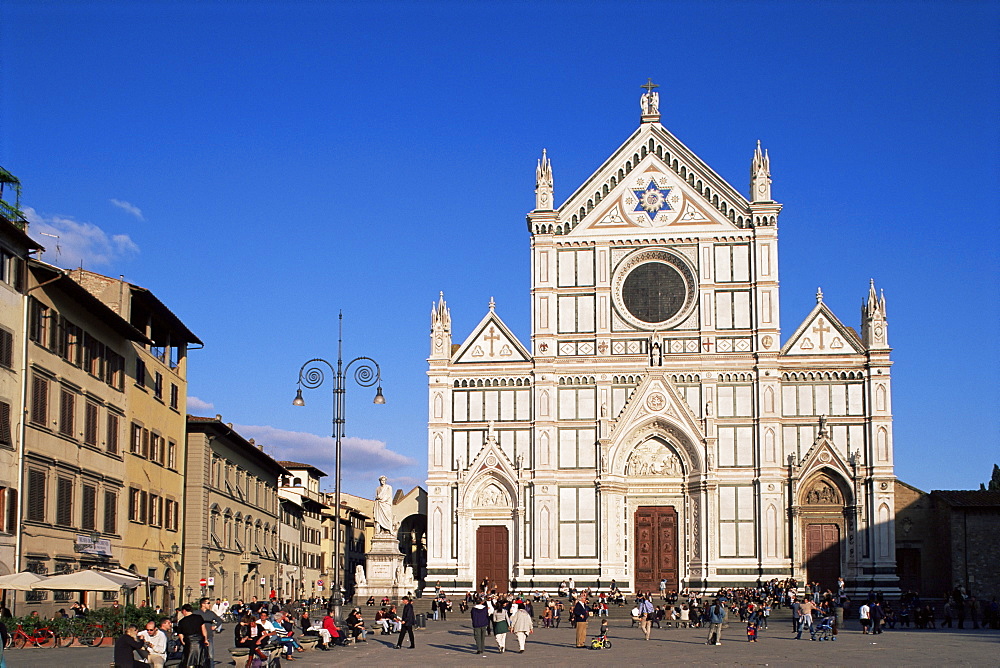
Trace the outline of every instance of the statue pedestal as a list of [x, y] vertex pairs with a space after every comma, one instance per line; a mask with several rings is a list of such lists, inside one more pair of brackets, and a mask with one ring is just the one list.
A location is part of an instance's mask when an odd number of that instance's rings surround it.
[[404, 594], [412, 594], [417, 584], [405, 582], [404, 573], [404, 555], [400, 552], [397, 538], [390, 534], [377, 534], [372, 538], [371, 549], [366, 554], [366, 584], [355, 584], [354, 605], [360, 605], [372, 595], [377, 600], [388, 595], [394, 602], [398, 602]]

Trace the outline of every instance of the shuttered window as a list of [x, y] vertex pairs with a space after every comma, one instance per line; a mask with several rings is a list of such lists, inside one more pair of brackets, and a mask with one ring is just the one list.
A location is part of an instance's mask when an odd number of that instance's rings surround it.
[[12, 333], [4, 329], [0, 329], [0, 366], [10, 369], [13, 363], [13, 337]]
[[0, 518], [0, 522], [5, 520], [5, 532], [13, 534], [15, 533], [18, 521], [18, 490], [14, 489], [8, 489], [6, 495], [6, 507], [5, 518]]
[[47, 426], [48, 420], [48, 408], [49, 380], [37, 375], [33, 377], [32, 387], [31, 422], [41, 426]]
[[99, 410], [97, 405], [87, 401], [85, 408], [84, 442], [88, 445], [96, 446], [98, 437], [98, 418]]
[[96, 513], [97, 491], [96, 486], [85, 484], [82, 487], [82, 495], [81, 504], [82, 508], [81, 521], [81, 529], [86, 530], [96, 530]]
[[45, 522], [46, 480], [46, 476], [45, 472], [37, 469], [30, 469], [28, 473], [28, 481], [27, 492], [28, 496], [27, 511], [27, 519], [32, 521], [41, 522]]
[[11, 407], [8, 403], [0, 401], [0, 447], [12, 447], [13, 443], [11, 417]]
[[73, 479], [65, 477], [57, 477], [57, 484], [56, 513], [56, 523], [60, 526], [67, 527], [72, 526], [73, 512]]
[[75, 396], [70, 390], [62, 389], [60, 393], [60, 410], [59, 429], [60, 433], [66, 436], [73, 437], [75, 424]]
[[128, 517], [130, 521], [138, 522], [140, 516], [139, 512], [140, 500], [140, 491], [136, 488], [129, 488]]
[[130, 452], [133, 454], [141, 454], [141, 447], [142, 429], [140, 425], [132, 423], [131, 427], [130, 448]]
[[117, 533], [117, 494], [112, 491], [105, 491], [104, 496], [104, 521], [103, 532], [107, 534], [113, 534]]
[[109, 454], [117, 455], [119, 451], [119, 416], [109, 412], [107, 418], [106, 449]]

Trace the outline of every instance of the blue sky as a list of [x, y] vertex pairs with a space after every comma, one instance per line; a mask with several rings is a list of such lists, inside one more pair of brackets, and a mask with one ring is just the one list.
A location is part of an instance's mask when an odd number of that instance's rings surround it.
[[336, 358], [336, 312], [344, 311], [345, 357], [372, 356], [382, 364], [387, 405], [373, 407], [369, 389], [349, 388], [345, 489], [369, 495], [380, 472], [405, 489], [424, 480], [426, 456], [426, 362], [431, 302], [444, 290], [459, 343], [496, 298], [498, 312], [525, 343], [529, 336], [528, 236], [523, 216], [533, 206], [534, 164], [544, 146], [553, 160], [556, 200], [561, 202], [637, 127], [640, 86], [649, 77], [660, 84], [662, 123], [742, 193], [757, 138], [770, 151], [774, 196], [785, 205], [779, 225], [783, 336], [791, 334], [813, 305], [817, 286], [843, 322], [856, 327], [870, 277], [886, 292], [893, 358], [896, 471], [901, 479], [924, 489], [977, 487], [999, 458], [997, 217], [1000, 5], [995, 2], [643, 2], [428, 2], [376, 3], [0, 2], [0, 164], [20, 177], [36, 233], [47, 230], [61, 238], [38, 237], [52, 249], [44, 259], [118, 276], [154, 290], [207, 344], [190, 356], [191, 413], [222, 414], [279, 456], [306, 459], [332, 472], [329, 393], [306, 392], [307, 408], [292, 408], [297, 370], [310, 357]]

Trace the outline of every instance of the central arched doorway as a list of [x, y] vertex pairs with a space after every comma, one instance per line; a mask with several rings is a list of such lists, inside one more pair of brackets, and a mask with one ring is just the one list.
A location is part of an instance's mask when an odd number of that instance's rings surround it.
[[844, 573], [846, 524], [844, 512], [845, 504], [844, 493], [832, 478], [825, 474], [819, 474], [803, 485], [800, 497], [800, 520], [804, 576], [809, 583], [818, 583], [823, 590], [829, 589], [836, 591], [837, 578]]

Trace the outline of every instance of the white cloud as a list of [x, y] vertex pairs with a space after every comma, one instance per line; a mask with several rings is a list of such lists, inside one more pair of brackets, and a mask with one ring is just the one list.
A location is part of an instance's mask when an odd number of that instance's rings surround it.
[[141, 221], [145, 220], [141, 209], [127, 201], [112, 198], [108, 202], [134, 216]]
[[[309, 433], [290, 431], [264, 425], [234, 425], [234, 429], [245, 438], [254, 438], [259, 445], [263, 445], [265, 452], [277, 460], [295, 461], [310, 464], [333, 476], [335, 469], [335, 440], [331, 437], [324, 437]], [[413, 466], [418, 463], [411, 458], [391, 450], [382, 441], [352, 437], [342, 438], [342, 477], [347, 481], [369, 480], [376, 481], [379, 475]], [[415, 480], [404, 475], [399, 477], [400, 485]]]
[[29, 234], [47, 248], [42, 257], [45, 261], [67, 268], [83, 267], [88, 268], [105, 265], [111, 265], [139, 253], [139, 246], [126, 234], [109, 235], [99, 227], [91, 223], [77, 221], [72, 218], [58, 215], [44, 216], [28, 206], [24, 211], [24, 215], [31, 225]]
[[205, 411], [212, 410], [216, 407], [211, 402], [205, 401], [197, 397], [189, 395], [187, 398], [187, 407], [189, 411]]

